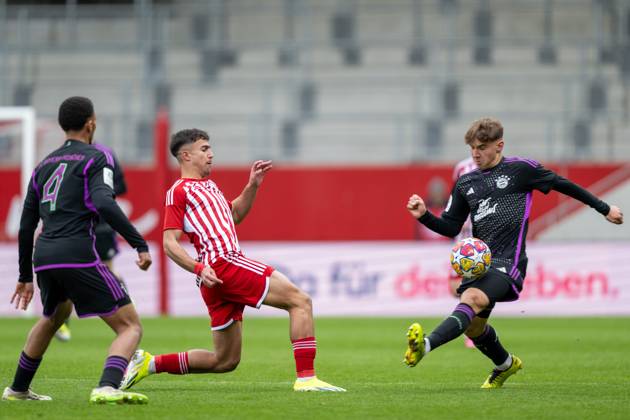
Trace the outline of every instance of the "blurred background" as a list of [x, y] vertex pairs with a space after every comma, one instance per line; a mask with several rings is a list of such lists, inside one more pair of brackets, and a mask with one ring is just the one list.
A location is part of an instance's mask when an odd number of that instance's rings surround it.
[[[215, 155], [213, 177], [228, 197], [236, 197], [246, 182], [252, 160], [273, 159], [275, 168], [266, 179], [250, 217], [238, 228], [245, 253], [275, 265], [313, 295], [318, 314], [440, 314], [452, 304], [447, 288], [449, 242], [422, 230], [403, 208], [410, 193], [422, 194], [439, 213], [451, 191], [453, 166], [469, 154], [462, 137], [473, 120], [487, 115], [499, 118], [505, 126], [506, 155], [532, 158], [585, 186], [608, 202], [630, 208], [630, 0], [206, 0], [30, 1], [0, 0], [0, 271], [2, 296], [10, 296], [17, 273], [16, 239], [21, 204], [20, 181], [23, 127], [19, 120], [2, 117], [2, 107], [32, 107], [37, 115], [35, 152], [38, 161], [60, 144], [64, 136], [56, 123], [57, 106], [67, 97], [78, 94], [93, 99], [98, 119], [97, 142], [111, 146], [123, 164], [130, 192], [118, 200], [153, 245], [157, 268], [147, 274], [134, 271], [133, 253], [125, 243], [116, 263], [143, 314], [204, 314], [190, 275], [162, 261], [159, 228], [165, 190], [178, 175], [175, 163], [165, 155], [169, 133], [192, 126], [209, 131]], [[630, 230], [607, 224], [599, 214], [553, 192], [548, 196], [536, 195], [530, 221], [530, 296], [504, 312], [537, 314], [630, 313], [629, 264], [620, 256], [630, 250]], [[1, 297], [0, 314], [12, 314], [11, 309]]]

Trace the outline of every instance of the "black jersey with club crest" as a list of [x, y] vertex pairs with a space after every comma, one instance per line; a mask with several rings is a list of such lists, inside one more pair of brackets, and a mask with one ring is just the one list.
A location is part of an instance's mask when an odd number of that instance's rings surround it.
[[[477, 169], [460, 177], [454, 186], [448, 203], [441, 217], [455, 227], [451, 230], [456, 235], [470, 213], [474, 236], [484, 241], [489, 247], [492, 253], [492, 263], [493, 267], [510, 275], [521, 287], [527, 264], [525, 244], [532, 201], [532, 190], [536, 189], [546, 194], [552, 189], [557, 175], [533, 160], [518, 158], [503, 158], [498, 165], [486, 170]], [[428, 212], [419, 220], [431, 228], [435, 217]], [[438, 228], [438, 232], [452, 236]]]
[[[427, 211], [419, 220], [429, 228], [443, 235], [453, 237], [457, 235], [470, 213], [474, 236], [486, 242], [492, 253], [492, 266], [510, 276], [520, 291], [527, 267], [526, 238], [532, 202], [532, 191], [537, 190], [546, 194], [552, 189], [574, 198], [592, 207], [604, 216], [611, 210], [609, 205], [578, 185], [560, 176], [533, 160], [515, 157], [501, 159], [497, 166], [484, 170], [478, 169], [461, 176], [454, 186], [445, 210], [439, 218]], [[467, 279], [464, 283], [474, 280]]]

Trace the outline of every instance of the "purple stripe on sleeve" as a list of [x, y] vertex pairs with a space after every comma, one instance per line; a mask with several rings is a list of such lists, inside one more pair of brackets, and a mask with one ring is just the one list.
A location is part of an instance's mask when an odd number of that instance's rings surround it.
[[36, 194], [38, 198], [38, 200], [41, 200], [41, 196], [39, 190], [39, 188], [36, 181], [37, 170], [34, 170], [32, 174], [32, 185]]
[[504, 161], [508, 163], [515, 162], [524, 162], [528, 164], [533, 167], [537, 167], [539, 166], [539, 162], [535, 161], [535, 160], [517, 157], [512, 157], [508, 158], [505, 158]]
[[94, 212], [97, 212], [97, 210], [94, 206], [90, 198], [88, 180], [87, 172], [89, 168], [93, 163], [95, 159], [91, 158], [88, 162], [84, 168], [83, 172], [84, 180], [84, 202], [86, 207], [90, 210]]
[[81, 314], [77, 314], [79, 318], [83, 318], [96, 316], [103, 317], [107, 317], [112, 315], [118, 311], [119, 307], [116, 305], [111, 311], [103, 313], [91, 313]]
[[71, 268], [69, 269], [80, 268], [85, 268], [97, 266], [101, 262], [99, 261], [88, 263], [84, 263], [54, 264], [46, 265], [42, 266], [34, 267], [34, 272], [37, 272], [45, 270], [54, 269]]
[[510, 272], [510, 276], [512, 276], [517, 267], [520, 256], [522, 245], [524, 241], [524, 231], [530, 214], [532, 201], [532, 193], [528, 192], [526, 196], [525, 211], [520, 230], [514, 259], [514, 264]]
[[111, 150], [107, 147], [103, 145], [99, 144], [93, 144], [94, 147], [105, 154], [107, 163], [111, 166], [113, 167], [115, 166], [115, 162], [112, 155]]
[[475, 313], [473, 310], [470, 306], [466, 304], [461, 303], [456, 306], [454, 312], [457, 311], [464, 313], [471, 321], [474, 317]]

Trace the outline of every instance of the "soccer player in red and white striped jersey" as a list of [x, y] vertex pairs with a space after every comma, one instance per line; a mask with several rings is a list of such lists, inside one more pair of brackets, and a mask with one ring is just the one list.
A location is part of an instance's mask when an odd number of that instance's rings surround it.
[[[209, 179], [213, 157], [207, 133], [197, 129], [188, 129], [177, 132], [171, 139], [170, 150], [180, 164], [181, 178], [167, 191], [163, 240], [166, 254], [182, 268], [196, 274], [198, 287], [209, 312], [215, 351], [197, 350], [153, 356], [144, 350], [138, 350], [130, 363], [120, 388], [128, 389], [148, 375], [164, 372], [175, 374], [200, 373], [219, 373], [233, 371], [240, 363], [242, 336], [242, 316], [245, 305], [258, 308], [263, 304], [286, 310], [290, 318], [290, 337], [293, 346], [297, 375], [294, 391], [326, 391], [341, 392], [345, 390], [322, 381], [316, 377], [314, 366], [316, 348], [311, 298], [285, 276], [272, 267], [244, 256], [240, 248], [235, 227], [250, 211], [258, 189], [272, 165], [270, 161], [256, 161], [251, 168], [249, 181], [240, 195], [231, 201], [227, 200], [214, 182]], [[197, 251], [197, 258], [193, 259], [178, 242], [182, 234], [186, 234]]]

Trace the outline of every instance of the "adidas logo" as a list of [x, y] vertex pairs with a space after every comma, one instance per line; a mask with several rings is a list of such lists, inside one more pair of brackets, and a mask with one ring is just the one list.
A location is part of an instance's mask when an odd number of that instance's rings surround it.
[[474, 190], [471, 186], [470, 188], [467, 192], [466, 195], [469, 195], [474, 194]]

